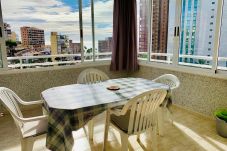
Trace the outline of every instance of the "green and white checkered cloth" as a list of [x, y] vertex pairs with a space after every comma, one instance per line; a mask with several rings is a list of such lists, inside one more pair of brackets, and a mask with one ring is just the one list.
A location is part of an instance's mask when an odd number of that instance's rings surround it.
[[[156, 83], [152, 81], [140, 78], [121, 78], [119, 79], [113, 79], [105, 81], [100, 83], [87, 85], [85, 84], [76, 84], [64, 86], [56, 87], [46, 90], [42, 92], [42, 96], [45, 101], [45, 107], [48, 111], [48, 124], [47, 139], [46, 144], [47, 148], [53, 151], [71, 151], [74, 143], [72, 132], [81, 128], [90, 120], [95, 116], [103, 112], [109, 107], [115, 107], [120, 104], [124, 104], [130, 99], [144, 92], [155, 89], [164, 89], [169, 90], [168, 86], [160, 83]], [[118, 85], [120, 88], [120, 90], [114, 91], [107, 90], [107, 87], [111, 85]], [[169, 97], [167, 102], [171, 102], [171, 97]]]

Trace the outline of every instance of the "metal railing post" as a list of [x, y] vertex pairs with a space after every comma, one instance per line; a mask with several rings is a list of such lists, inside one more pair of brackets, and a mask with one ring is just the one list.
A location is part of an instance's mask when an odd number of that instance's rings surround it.
[[216, 21], [215, 37], [214, 38], [214, 51], [213, 56], [212, 69], [213, 73], [217, 73], [218, 60], [219, 54], [220, 39], [221, 31], [222, 20], [223, 8], [223, 4], [224, 4], [223, 0], [218, 0], [217, 12]]

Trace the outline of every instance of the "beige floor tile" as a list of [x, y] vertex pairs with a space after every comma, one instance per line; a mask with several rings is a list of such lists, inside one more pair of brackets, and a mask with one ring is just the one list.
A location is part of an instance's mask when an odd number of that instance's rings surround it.
[[[164, 127], [165, 129], [163, 137], [158, 136], [158, 150], [161, 151], [227, 151], [227, 139], [221, 137], [216, 134], [215, 125], [214, 121], [205, 117], [198, 116], [178, 107], [173, 107], [174, 117], [174, 121], [173, 125], [168, 122], [165, 122]], [[94, 141], [90, 142], [87, 137], [84, 129], [82, 128], [77, 131], [73, 132], [73, 135], [75, 140], [74, 151], [101, 151], [102, 149], [104, 129], [105, 114], [102, 114], [95, 119]], [[0, 118], [0, 151], [20, 151], [20, 142], [19, 135], [11, 117], [8, 115], [4, 115], [6, 116]], [[109, 133], [107, 148], [108, 151], [119, 151], [121, 147], [121, 144], [119, 132], [111, 127]], [[33, 151], [50, 151], [44, 147], [46, 142], [45, 136], [35, 142]], [[129, 150], [142, 151], [144, 148], [140, 146], [136, 139], [136, 135], [129, 138], [130, 147], [131, 146]], [[152, 142], [152, 138], [145, 134], [141, 134], [141, 142], [148, 151], [152, 150], [148, 147]], [[34, 111], [28, 112], [27, 110], [26, 115], [37, 115], [39, 111]]]

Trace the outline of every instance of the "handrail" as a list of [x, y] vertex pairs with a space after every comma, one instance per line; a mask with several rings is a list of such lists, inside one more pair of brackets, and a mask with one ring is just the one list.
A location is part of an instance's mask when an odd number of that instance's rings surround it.
[[[40, 67], [68, 64], [76, 64], [81, 62], [81, 59], [79, 58], [78, 60], [74, 60], [71, 58], [70, 57], [81, 57], [81, 54], [59, 54], [57, 55], [50, 55], [30, 56], [23, 56], [11, 57], [7, 57], [7, 59], [9, 63], [8, 67], [11, 68], [16, 68], [31, 67], [42, 66]], [[173, 54], [171, 53], [151, 53], [151, 56], [164, 57], [166, 57], [166, 60], [151, 58], [151, 61], [154, 62], [168, 63], [168, 64], [172, 63]], [[23, 62], [23, 60], [40, 59], [47, 59], [49, 58], [53, 59], [54, 58], [69, 58], [69, 59], [64, 61], [64, 60], [49, 62], [46, 61], [46, 62], [31, 63]], [[96, 60], [99, 61], [110, 60], [112, 52], [99, 52], [95, 53]], [[191, 55], [185, 55], [181, 54], [180, 53], [179, 58], [204, 59], [202, 60], [212, 61], [212, 57], [211, 56]], [[182, 62], [179, 62], [179, 64], [184, 65], [188, 65], [197, 67], [201, 67], [210, 68], [210, 65], [198, 64]], [[143, 61], [147, 61], [148, 53], [149, 52], [138, 52], [138, 59]], [[92, 60], [91, 58], [85, 58], [88, 57], [93, 57], [93, 54], [91, 53], [84, 53], [85, 60], [89, 62], [89, 61], [93, 61]], [[218, 61], [226, 61], [227, 63], [227, 57], [220, 57], [219, 56]], [[18, 63], [12, 63], [13, 60], [17, 60], [20, 62]], [[145, 56], [139, 56], [141, 55], [147, 55]], [[221, 68], [225, 68], [227, 67], [223, 67]]]
[[[81, 57], [81, 54], [60, 54], [56, 55], [49, 55], [31, 56], [23, 56], [11, 57], [7, 57], [8, 63], [9, 61], [8, 67], [11, 68], [19, 68], [23, 69], [25, 67], [34, 67], [43, 66], [41, 67], [50, 66], [66, 64], [76, 64], [81, 62], [81, 59], [77, 60], [72, 60], [72, 58], [71, 58], [68, 60], [62, 61], [58, 61], [37, 63], [23, 63], [23, 60], [41, 59], [47, 59], [51, 58], [51, 59], [55, 58], [80, 57]], [[95, 57], [97, 57], [97, 60], [101, 61], [110, 60], [110, 55], [113, 53], [109, 52], [104, 52], [102, 53], [97, 53], [96, 52]], [[93, 57], [93, 54], [87, 53], [85, 53], [84, 55], [85, 59], [87, 57]], [[15, 64], [11, 63], [10, 65], [10, 61], [14, 61], [12, 60], [17, 60], [20, 62]], [[93, 61], [90, 59], [86, 59], [86, 61]], [[101, 56], [108, 56], [106, 57], [99, 57]]]

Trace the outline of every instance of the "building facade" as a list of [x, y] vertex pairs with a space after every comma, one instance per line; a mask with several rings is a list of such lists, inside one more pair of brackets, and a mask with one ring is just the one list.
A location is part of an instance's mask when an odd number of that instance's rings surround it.
[[6, 40], [10, 40], [11, 39], [11, 35], [12, 33], [10, 24], [4, 23], [4, 35]]
[[73, 43], [73, 41], [71, 40], [69, 40], [69, 49], [72, 54], [82, 53], [81, 52], [81, 44], [79, 43]]
[[[169, 0], [153, 0], [153, 6], [152, 11], [153, 15], [152, 22], [152, 52], [155, 53], [166, 53], [167, 51], [168, 28], [168, 22], [169, 16], [168, 18], [169, 12]], [[148, 2], [145, 0], [141, 0], [140, 3], [140, 16], [139, 25], [140, 23], [139, 30], [139, 51], [142, 52], [147, 52], [148, 50], [148, 24], [147, 11]], [[163, 57], [153, 56], [152, 59], [165, 59], [165, 57]]]
[[111, 52], [112, 50], [112, 37], [108, 37], [104, 40], [99, 40], [98, 43], [98, 50], [100, 53], [105, 52]]
[[[180, 54], [190, 55], [211, 56], [212, 56], [214, 43], [215, 26], [217, 7], [216, 1], [212, 0], [200, 1], [202, 0], [182, 0], [182, 7], [181, 24], [180, 45], [180, 51], [179, 49]], [[189, 58], [180, 58], [181, 63], [182, 62], [190, 63], [203, 64], [210, 64], [212, 63], [208, 60], [197, 59]]]
[[141, 0], [139, 4], [140, 9], [139, 10], [139, 23], [138, 21], [139, 27], [139, 51], [142, 52], [148, 52], [148, 20], [147, 16], [150, 16], [148, 15], [147, 15], [147, 11], [146, 6], [149, 5], [146, 0]]
[[36, 51], [41, 51], [45, 46], [44, 30], [33, 27], [29, 27], [25, 26], [20, 28], [21, 32], [21, 36], [22, 44], [25, 48], [29, 48]]
[[58, 35], [58, 33], [56, 32], [51, 32], [51, 55], [64, 54], [68, 54], [70, 53], [69, 44], [69, 37], [65, 35]]

